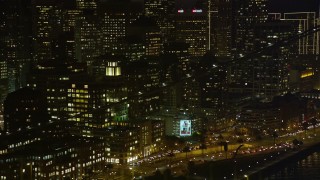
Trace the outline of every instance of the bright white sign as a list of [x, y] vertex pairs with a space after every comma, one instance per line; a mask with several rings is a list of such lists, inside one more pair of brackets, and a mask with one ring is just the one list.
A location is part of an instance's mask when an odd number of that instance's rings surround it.
[[191, 136], [191, 120], [180, 120], [180, 136]]

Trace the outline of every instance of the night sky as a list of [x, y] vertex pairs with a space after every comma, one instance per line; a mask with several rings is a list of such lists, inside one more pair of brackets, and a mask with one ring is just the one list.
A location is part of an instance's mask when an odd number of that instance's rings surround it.
[[[268, 5], [269, 12], [284, 12], [303, 11], [314, 11], [319, 12], [319, 8], [320, 0], [269, 0]], [[186, 6], [190, 7], [191, 6], [195, 6], [197, 3], [197, 1], [204, 1], [202, 0], [175, 0], [178, 7], [182, 7]], [[143, 1], [141, 0], [134, 0], [137, 1]]]
[[[269, 2], [268, 4], [269, 12], [284, 12], [303, 11], [315, 11], [319, 12], [319, 8], [320, 0], [268, 0]], [[203, 0], [173, 0], [175, 1], [177, 6], [182, 8], [186, 6], [188, 7], [192, 6], [196, 6], [197, 2], [200, 1], [205, 1]], [[139, 2], [143, 4], [144, 0], [123, 0], [126, 1]], [[108, 0], [102, 0], [105, 1], [110, 1]]]
[[[320, 0], [268, 0], [268, 8], [269, 12], [294, 12], [305, 11], [303, 12], [309, 11], [313, 11], [319, 12], [319, 8]], [[175, 0], [176, 2], [176, 6], [179, 7], [183, 8], [188, 7], [192, 7], [197, 6], [197, 2], [204, 1], [202, 0]], [[135, 0], [138, 1], [140, 0]]]
[[269, 12], [285, 12], [310, 11], [314, 11], [319, 12], [319, 8], [320, 0], [269, 0], [268, 6]]

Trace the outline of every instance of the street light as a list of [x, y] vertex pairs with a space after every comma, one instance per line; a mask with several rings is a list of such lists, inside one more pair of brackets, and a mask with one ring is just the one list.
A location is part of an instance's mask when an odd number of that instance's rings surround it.
[[248, 174], [247, 176], [245, 173], [244, 178], [247, 180], [249, 180]]

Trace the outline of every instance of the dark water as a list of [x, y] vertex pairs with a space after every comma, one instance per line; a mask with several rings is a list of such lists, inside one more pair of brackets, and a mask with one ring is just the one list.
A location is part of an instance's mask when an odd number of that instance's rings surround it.
[[270, 172], [270, 176], [263, 178], [269, 180], [281, 179], [300, 180], [320, 180], [320, 152], [319, 150], [316, 152], [312, 153], [308, 156], [300, 160], [286, 165], [281, 169]]

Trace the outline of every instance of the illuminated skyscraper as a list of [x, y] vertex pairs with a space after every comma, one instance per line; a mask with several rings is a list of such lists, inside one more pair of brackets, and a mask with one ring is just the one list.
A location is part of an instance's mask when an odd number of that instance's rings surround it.
[[[245, 56], [256, 50], [262, 48], [255, 45], [255, 40], [259, 41], [259, 38], [255, 32], [255, 28], [267, 20], [267, 15], [266, 0], [237, 0], [233, 1], [232, 8], [234, 8], [233, 13], [232, 31], [232, 35], [234, 38], [234, 42], [233, 46], [234, 50], [232, 56], [236, 59], [229, 70], [228, 81], [231, 87], [231, 91], [252, 92], [253, 85], [252, 84], [254, 80], [253, 69], [256, 65], [253, 63], [253, 59], [249, 58], [241, 59], [241, 57]], [[259, 59], [261, 55], [259, 54], [255, 58]], [[259, 61], [255, 62], [259, 64]]]
[[[113, 75], [108, 74], [102, 79], [96, 79], [89, 77], [75, 78], [70, 81], [67, 90], [67, 95], [66, 100], [68, 105], [66, 109], [69, 116], [68, 120], [74, 122], [77, 127], [77, 131], [79, 131], [81, 135], [86, 136], [93, 136], [93, 132], [102, 128], [105, 128], [112, 121], [122, 121], [127, 120], [127, 104], [120, 104], [119, 102], [125, 98], [126, 98], [127, 89], [124, 85], [123, 77], [119, 75], [110, 73]], [[111, 104], [116, 104], [117, 106], [113, 105]]]
[[253, 51], [254, 49], [254, 28], [257, 24], [265, 22], [267, 19], [267, 8], [266, 6], [267, 0], [235, 0], [233, 6], [235, 10], [234, 21], [235, 35], [235, 39], [236, 57], [243, 56], [248, 53]]
[[[166, 103], [172, 102], [171, 106], [173, 105], [178, 106], [174, 108], [194, 108], [199, 107], [200, 103], [200, 95], [199, 82], [196, 78], [191, 78], [186, 81], [180, 83], [173, 87], [173, 91], [169, 89], [164, 91]], [[174, 42], [165, 44], [165, 54], [171, 54], [177, 57], [178, 64], [177, 65], [176, 71], [180, 79], [181, 78], [187, 78], [191, 77], [195, 73], [198, 62], [198, 60], [192, 60], [191, 56], [189, 53], [189, 44], [182, 42]]]
[[[284, 46], [280, 46], [273, 49], [271, 48], [260, 53], [254, 55], [250, 57], [234, 63], [232, 74], [230, 79], [235, 80], [230, 82], [230, 91], [251, 93], [256, 97], [262, 98], [265, 100], [270, 101], [274, 96], [283, 94], [288, 91], [288, 60], [290, 53], [290, 47]], [[264, 48], [274, 44], [281, 39], [284, 39], [293, 35], [294, 33], [294, 27], [292, 24], [282, 21], [276, 21], [272, 22], [268, 22], [255, 25], [254, 38], [255, 36], [254, 46], [256, 49], [260, 48]]]
[[[318, 87], [317, 83], [319, 69], [318, 61], [318, 57], [320, 50], [319, 44], [320, 42], [320, 31], [303, 37], [298, 40], [293, 44], [290, 52], [291, 56], [289, 60], [290, 74], [290, 91], [307, 91]], [[290, 23], [294, 28], [294, 34], [302, 33], [306, 31], [311, 30], [316, 26], [320, 26], [320, 16], [319, 12], [320, 4], [318, 0], [310, 1], [307, 4], [303, 1], [283, 1], [283, 5], [287, 7], [289, 5], [294, 4], [288, 8], [280, 8], [276, 6], [272, 7], [271, 11], [268, 18], [274, 20]]]
[[[125, 64], [124, 68], [123, 73], [126, 79], [126, 83], [128, 86], [128, 97], [130, 97], [129, 104], [129, 118], [134, 119], [139, 119], [159, 110], [160, 106], [160, 91], [156, 91], [159, 87], [159, 78], [158, 59], [153, 59], [147, 56], [138, 61], [130, 62]], [[139, 97], [136, 95], [141, 95]]]
[[119, 55], [124, 56], [130, 61], [137, 61], [144, 56], [158, 56], [162, 51], [163, 44], [161, 32], [154, 19], [150, 17], [141, 16], [130, 24], [126, 29], [126, 36], [118, 39], [118, 43], [116, 47], [112, 53]]
[[101, 30], [102, 54], [107, 53], [112, 53], [124, 51], [122, 48], [121, 42], [128, 33], [128, 29], [129, 25], [139, 17], [142, 13], [142, 9], [140, 5], [136, 3], [132, 3], [117, 1], [108, 2], [99, 4], [98, 13], [100, 19], [101, 17], [101, 22], [100, 26]]
[[28, 79], [28, 83], [27, 86], [34, 89], [41, 91], [47, 99], [48, 106], [48, 110], [51, 120], [56, 121], [60, 119], [61, 117], [66, 116], [67, 100], [66, 102], [68, 84], [70, 79], [74, 76], [78, 76], [83, 77], [87, 70], [85, 64], [74, 63], [76, 62], [70, 63], [63, 63], [60, 61], [54, 61], [50, 61], [44, 62], [39, 63], [32, 69]]
[[0, 61], [0, 80], [7, 79], [8, 77], [7, 63], [4, 61]]
[[32, 6], [33, 8], [33, 26], [34, 56], [34, 60], [37, 62], [45, 61], [49, 59], [53, 59], [65, 61], [69, 61], [73, 59], [76, 59], [81, 62], [91, 63], [91, 58], [100, 55], [101, 48], [99, 39], [100, 35], [98, 27], [99, 25], [96, 11], [97, 5], [95, 0], [73, 0], [64, 2], [53, 0], [45, 1], [37, 0], [33, 0]]
[[35, 62], [40, 62], [45, 61], [49, 59], [54, 59], [58, 60], [69, 61], [75, 59], [75, 22], [82, 12], [77, 5], [75, 0], [68, 1], [62, 2], [54, 0], [46, 1], [33, 0], [33, 5], [32, 3], [33, 11], [33, 35], [34, 49], [35, 53], [33, 54]]
[[107, 52], [111, 53], [112, 52], [118, 48], [119, 38], [124, 37], [126, 34], [126, 26], [127, 28], [129, 22], [125, 13], [119, 12], [107, 11], [106, 12], [104, 8], [103, 11], [98, 13], [101, 13], [103, 23], [101, 27], [103, 39], [102, 38], [103, 48], [103, 52]]
[[[55, 61], [48, 62], [39, 64], [34, 68], [30, 78], [28, 86], [43, 92], [47, 99], [48, 107], [48, 111], [52, 121], [69, 121], [74, 122], [76, 131], [82, 135], [87, 136], [92, 136], [92, 132], [97, 129], [106, 127], [106, 124], [112, 120], [126, 120], [127, 116], [127, 105], [118, 102], [126, 98], [127, 89], [124, 85], [124, 79], [122, 75], [121, 69], [117, 61], [112, 58], [99, 57], [93, 60], [97, 60], [92, 67], [95, 76], [89, 76], [87, 73], [85, 63], [62, 63]], [[103, 68], [104, 72], [101, 74], [102, 70], [99, 68]], [[116, 106], [109, 105], [118, 103]]]
[[224, 57], [224, 58], [228, 57], [230, 58], [232, 54], [232, 46], [234, 42], [234, 35], [232, 29], [233, 25], [234, 8], [232, 7], [233, 3], [232, 2], [234, 1], [224, 0], [211, 0], [210, 17], [209, 21], [210, 21], [209, 25], [211, 38], [210, 43], [211, 47], [215, 53], [216, 58], [217, 57]]
[[[273, 18], [271, 19], [286, 21], [296, 25], [296, 33], [300, 33], [311, 29], [316, 26], [320, 25], [320, 18], [317, 12], [287, 12], [283, 13], [269, 13], [269, 18]], [[304, 37], [297, 42], [297, 53], [300, 54], [319, 54], [320, 51], [319, 46], [320, 36], [319, 32], [313, 34], [309, 36]]]
[[77, 19], [76, 22], [75, 34], [76, 54], [76, 59], [80, 62], [87, 63], [87, 65], [90, 65], [95, 57], [97, 57], [101, 55], [102, 48], [101, 43], [101, 35], [99, 27], [99, 21], [96, 13], [95, 10], [89, 9], [85, 9]]
[[145, 50], [144, 55], [149, 56], [158, 56], [162, 52], [162, 48], [163, 44], [162, 37], [160, 30], [160, 29], [156, 23], [155, 19], [148, 17], [142, 16], [132, 23], [129, 27], [128, 32], [128, 36], [134, 37], [135, 36], [139, 42], [139, 40], [140, 40]]
[[0, 61], [0, 103], [2, 103], [8, 93], [8, 74], [7, 63], [4, 61]]
[[101, 37], [100, 22], [97, 11], [97, 0], [76, 0], [77, 8], [82, 11], [76, 19], [75, 24], [75, 39], [76, 49], [75, 53], [76, 59], [80, 62], [87, 63], [87, 66], [91, 64], [94, 58], [100, 56], [102, 53]]
[[61, 8], [62, 13], [61, 16], [61, 23], [62, 29], [58, 36], [55, 45], [56, 43], [56, 49], [54, 49], [56, 58], [62, 60], [67, 61], [71, 61], [75, 59], [76, 55], [75, 32], [76, 24], [76, 20], [80, 15], [82, 11], [78, 7], [77, 9], [76, 2], [73, 0], [69, 1], [66, 1], [62, 3]]
[[153, 17], [156, 21], [158, 26], [159, 26], [163, 36], [161, 37], [163, 38], [165, 43], [169, 41], [173, 36], [174, 24], [175, 4], [175, 0], [145, 0], [144, 3], [145, 10], [145, 15], [149, 17]]
[[200, 107], [207, 110], [206, 115], [210, 113], [211, 120], [217, 120], [225, 118], [226, 103], [227, 97], [227, 70], [226, 72], [227, 66], [222, 63], [220, 63], [216, 60], [218, 59], [212, 52], [208, 52], [200, 61], [199, 70], [201, 72], [210, 72], [210, 73], [203, 75], [196, 80], [200, 82]]
[[[29, 1], [17, 0], [10, 1], [0, 1], [0, 20], [1, 18], [0, 27], [0, 72], [0, 78], [2, 81], [0, 84], [2, 90], [4, 88], [11, 92], [24, 86], [24, 78], [26, 74], [23, 71], [25, 65], [31, 62], [32, 56], [32, 35], [31, 31], [32, 27], [30, 3]], [[4, 81], [3, 82], [4, 75], [8, 77], [7, 82]], [[4, 91], [0, 96], [5, 96], [6, 94]]]
[[[281, 95], [287, 93], [288, 89], [288, 64], [291, 47], [286, 46], [282, 46], [277, 49], [269, 50], [262, 53], [252, 58], [252, 64], [253, 64], [251, 72], [253, 76], [253, 91], [257, 96], [262, 97], [270, 101], [271, 101], [274, 96]], [[289, 23], [281, 21], [277, 21], [271, 22], [262, 23], [256, 26], [255, 31], [255, 35], [256, 39], [255, 43], [255, 48], [266, 47], [274, 44], [281, 39], [284, 39], [293, 35], [294, 33], [294, 26]]]
[[195, 8], [188, 8], [184, 9], [178, 9], [176, 13], [175, 20], [175, 37], [177, 41], [182, 42], [188, 43], [189, 45], [188, 51], [192, 57], [198, 57], [198, 58], [202, 56], [206, 53], [208, 45], [208, 36], [207, 15], [205, 9]]
[[40, 62], [49, 59], [53, 59], [54, 57], [52, 50], [54, 45], [52, 41], [54, 36], [56, 36], [59, 30], [59, 26], [55, 23], [60, 17], [60, 11], [55, 0], [46, 1], [36, 0], [32, 0], [33, 26], [33, 35], [34, 49], [35, 53], [33, 54], [33, 58], [36, 62]]

